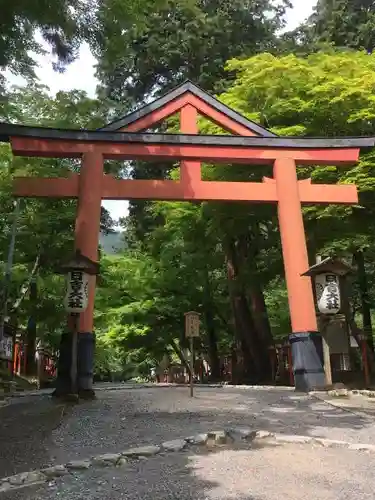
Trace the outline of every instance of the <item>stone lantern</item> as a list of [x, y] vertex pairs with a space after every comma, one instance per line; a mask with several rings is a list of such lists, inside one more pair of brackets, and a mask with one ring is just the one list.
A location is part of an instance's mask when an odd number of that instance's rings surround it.
[[325, 382], [328, 387], [332, 384], [331, 355], [339, 360], [339, 364], [336, 368], [343, 371], [349, 370], [350, 358], [350, 340], [347, 328], [344, 311], [347, 298], [345, 295], [345, 280], [347, 275], [352, 271], [350, 267], [340, 259], [334, 257], [330, 257], [323, 260], [318, 256], [317, 263], [302, 275], [312, 277], [315, 300], [317, 311], [319, 329], [322, 337], [322, 352], [325, 375]]

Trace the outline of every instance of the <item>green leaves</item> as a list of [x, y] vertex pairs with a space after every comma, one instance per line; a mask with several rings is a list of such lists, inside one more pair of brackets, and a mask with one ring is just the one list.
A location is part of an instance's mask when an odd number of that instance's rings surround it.
[[[221, 79], [225, 78], [224, 65], [227, 59], [244, 54], [252, 54], [272, 47], [276, 44], [275, 33], [282, 23], [283, 7], [287, 2], [280, 0], [277, 5], [269, 0], [246, 1], [242, 0], [174, 0], [154, 2], [143, 1], [137, 4], [145, 7], [136, 19], [123, 9], [125, 2], [110, 0], [105, 0], [99, 8], [100, 27], [95, 52], [99, 59], [99, 77], [108, 94], [116, 100], [130, 99], [137, 103], [141, 102], [156, 91], [164, 90], [188, 78], [210, 90], [219, 85]], [[129, 6], [136, 5], [130, 1]]]
[[311, 38], [316, 42], [331, 42], [338, 47], [348, 47], [356, 49], [364, 49], [370, 53], [375, 47], [375, 38], [374, 34], [375, 22], [375, 2], [372, 0], [319, 0], [313, 14], [310, 18], [308, 24]]
[[[314, 53], [300, 58], [294, 54], [274, 55], [283, 46], [276, 34], [282, 25], [286, 1], [208, 0], [104, 0], [90, 13], [79, 0], [64, 2], [51, 14], [51, 2], [44, 0], [43, 11], [28, 1], [16, 30], [19, 40], [9, 30], [19, 7], [9, 6], [2, 20], [8, 45], [0, 48], [0, 65], [13, 65], [16, 71], [32, 74], [33, 63], [26, 54], [29, 49], [41, 50], [31, 38], [37, 26], [45, 23], [44, 34], [63, 62], [71, 61], [82, 39], [89, 40], [97, 58], [101, 100], [91, 99], [82, 91], [61, 92], [51, 99], [44, 86], [32, 84], [27, 88], [13, 88], [0, 109], [1, 120], [57, 127], [99, 128], [119, 109], [122, 113], [188, 77], [208, 90], [221, 92], [220, 100], [279, 135], [314, 136], [375, 135], [375, 56], [359, 52], [317, 51], [317, 44], [331, 42], [338, 46], [373, 48], [373, 1], [321, 0], [308, 25], [283, 39], [288, 46], [299, 45], [306, 53], [312, 46]], [[206, 203], [158, 203], [133, 203], [126, 235], [131, 249], [112, 258], [103, 256], [96, 301], [96, 325], [98, 337], [97, 373], [105, 374], [109, 371], [124, 372], [139, 364], [145, 371], [168, 351], [184, 348], [184, 313], [192, 308], [202, 313], [202, 334], [198, 351], [206, 356], [218, 346], [221, 354], [229, 352], [241, 328], [243, 336], [270, 340], [257, 331], [264, 297], [274, 336], [282, 336], [290, 331], [276, 208], [270, 205]], [[40, 295], [37, 313], [40, 328], [52, 346], [63, 327], [65, 314], [61, 305], [64, 282], [51, 271], [72, 250], [75, 201], [26, 200], [20, 218], [11, 295], [13, 301], [39, 253], [44, 252], [38, 280]], [[299, 168], [300, 179], [310, 177], [314, 183], [356, 183], [361, 197], [358, 207], [310, 206], [303, 209], [311, 254], [336, 252], [347, 258], [356, 248], [374, 248], [375, 193], [375, 153], [364, 151], [359, 164], [346, 169], [312, 165]], [[8, 145], [0, 147], [0, 241], [4, 262], [9, 238], [12, 182], [15, 175], [66, 176], [79, 169], [78, 161], [54, 159], [12, 158]], [[204, 180], [259, 182], [263, 176], [272, 176], [272, 168], [258, 165], [202, 165]], [[175, 163], [134, 166], [132, 178], [179, 178]], [[201, 133], [227, 133], [204, 119], [200, 123]], [[26, 300], [19, 311], [19, 324], [24, 325], [31, 310]], [[112, 220], [103, 213], [102, 225], [109, 229]], [[105, 167], [116, 174], [121, 166], [113, 163]], [[177, 125], [173, 119], [159, 130]]]
[[[56, 58], [55, 67], [59, 72], [77, 56], [79, 46], [83, 40], [88, 40], [94, 25], [96, 1], [92, 0], [61, 0], [57, 2], [50, 0], [35, 1], [31, 0], [17, 0], [17, 2], [5, 2], [2, 6], [2, 14], [0, 20], [0, 31], [2, 35], [0, 41], [0, 67], [26, 77], [34, 77], [35, 61], [29, 53], [33, 52], [39, 54], [46, 52], [40, 39], [49, 46], [52, 53]], [[38, 33], [38, 40], [35, 38]]]
[[[20, 328], [25, 328], [30, 314], [37, 318], [39, 336], [44, 342], [58, 349], [60, 333], [66, 329], [66, 313], [62, 305], [62, 299], [65, 293], [65, 286], [63, 278], [55, 274], [56, 270], [74, 249], [74, 228], [76, 212], [76, 200], [42, 199], [21, 200], [21, 207], [17, 228], [13, 270], [8, 310], [18, 298], [22, 287], [28, 278], [37, 257], [41, 256], [37, 279], [39, 293], [37, 307], [31, 305], [27, 295], [19, 307], [15, 318]], [[82, 91], [60, 92], [53, 98], [48, 95], [45, 87], [33, 84], [26, 88], [10, 88], [7, 101], [0, 110], [2, 120], [26, 124], [56, 127], [68, 127], [86, 126], [94, 128], [101, 125], [106, 112], [106, 104], [88, 98]], [[57, 159], [13, 157], [8, 144], [0, 144], [0, 237], [1, 265], [7, 260], [11, 228], [13, 221], [13, 181], [16, 176], [64, 177], [79, 168], [79, 162], [67, 159]], [[113, 222], [104, 212], [101, 224], [104, 230], [108, 230]]]

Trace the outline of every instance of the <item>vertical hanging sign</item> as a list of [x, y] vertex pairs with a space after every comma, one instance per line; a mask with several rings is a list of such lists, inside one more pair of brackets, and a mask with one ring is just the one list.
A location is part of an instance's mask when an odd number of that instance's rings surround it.
[[187, 338], [190, 338], [199, 337], [199, 332], [200, 322], [199, 313], [193, 312], [187, 312], [189, 313], [185, 313], [185, 334]]
[[13, 337], [9, 335], [4, 335], [0, 341], [0, 359], [11, 361], [13, 356]]
[[67, 282], [67, 292], [64, 301], [64, 305], [67, 311], [71, 313], [81, 313], [87, 308], [88, 302], [89, 275], [81, 270], [73, 270], [68, 273]]

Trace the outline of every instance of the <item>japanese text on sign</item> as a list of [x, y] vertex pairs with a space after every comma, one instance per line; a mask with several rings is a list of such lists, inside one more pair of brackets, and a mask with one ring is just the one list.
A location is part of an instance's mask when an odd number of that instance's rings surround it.
[[0, 344], [0, 359], [8, 360], [12, 360], [13, 354], [13, 338], [10, 336], [5, 336], [1, 339]]
[[74, 313], [82, 312], [86, 309], [88, 301], [88, 282], [89, 278], [87, 274], [82, 271], [77, 270], [69, 273], [68, 277], [68, 281], [67, 292], [64, 303], [67, 311]]
[[333, 274], [324, 274], [316, 277], [316, 289], [318, 308], [321, 313], [326, 314], [334, 314], [338, 313], [341, 308], [341, 303], [340, 290], [338, 276]]
[[199, 330], [200, 324], [199, 313], [190, 312], [185, 314], [185, 333], [186, 337], [199, 337]]

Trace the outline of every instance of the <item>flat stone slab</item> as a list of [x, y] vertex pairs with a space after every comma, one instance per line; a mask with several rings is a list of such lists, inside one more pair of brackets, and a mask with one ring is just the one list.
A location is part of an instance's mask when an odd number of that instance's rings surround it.
[[18, 486], [21, 485], [30, 485], [37, 482], [45, 480], [45, 477], [43, 473], [39, 471], [33, 471], [29, 472], [26, 472], [22, 473], [12, 476], [9, 477], [7, 481], [8, 482], [12, 485]]
[[135, 448], [131, 448], [122, 452], [121, 455], [126, 457], [151, 456], [158, 454], [161, 450], [160, 446], [151, 445], [149, 446], [139, 447]]
[[42, 473], [48, 477], [49, 478], [60, 477], [69, 474], [69, 470], [63, 465], [57, 465], [44, 469], [42, 469]]
[[187, 438], [186, 439], [187, 442], [194, 445], [201, 445], [206, 444], [206, 443], [208, 439], [208, 434], [206, 433], [202, 433], [194, 436], [191, 436]]
[[96, 456], [92, 458], [92, 462], [93, 464], [104, 465], [115, 465], [121, 457], [122, 456], [120, 453], [116, 454], [106, 453], [108, 454], [104, 454]]
[[0, 493], [6, 492], [10, 490], [12, 487], [12, 486], [9, 481], [5, 481], [0, 484]]
[[260, 439], [273, 438], [274, 436], [274, 434], [268, 431], [260, 430], [256, 431], [254, 431], [253, 436], [254, 439]]
[[185, 439], [177, 439], [175, 440], [167, 441], [163, 443], [162, 444], [162, 448], [167, 451], [176, 452], [183, 450], [187, 445], [187, 443]]
[[242, 441], [243, 440], [253, 439], [254, 435], [254, 430], [253, 430], [249, 428], [240, 428], [236, 427], [228, 430], [228, 434], [234, 437], [235, 438], [239, 437]]
[[77, 470], [83, 470], [87, 469], [91, 466], [91, 462], [88, 460], [75, 460], [77, 461], [72, 461], [66, 464], [66, 466], [68, 469]]
[[224, 430], [215, 430], [217, 431], [212, 431], [208, 433], [208, 440], [209, 444], [219, 444], [217, 445], [227, 444], [228, 440], [232, 440], [229, 436], [227, 432]]
[[350, 393], [349, 393], [348, 389], [344, 388], [339, 388], [341, 389], [336, 389], [328, 391], [328, 395], [332, 397], [336, 397], [340, 398], [341, 397], [345, 397], [343, 398], [349, 397]]
[[362, 390], [354, 389], [350, 392], [355, 395], [360, 395], [371, 398], [375, 398], [375, 391], [373, 390]]
[[37, 486], [45, 484], [46, 480], [42, 479], [40, 480], [28, 483], [25, 483], [17, 485], [12, 484], [9, 482], [5, 482], [0, 485], [0, 493], [13, 492], [11, 491], [24, 489], [30, 487]]

